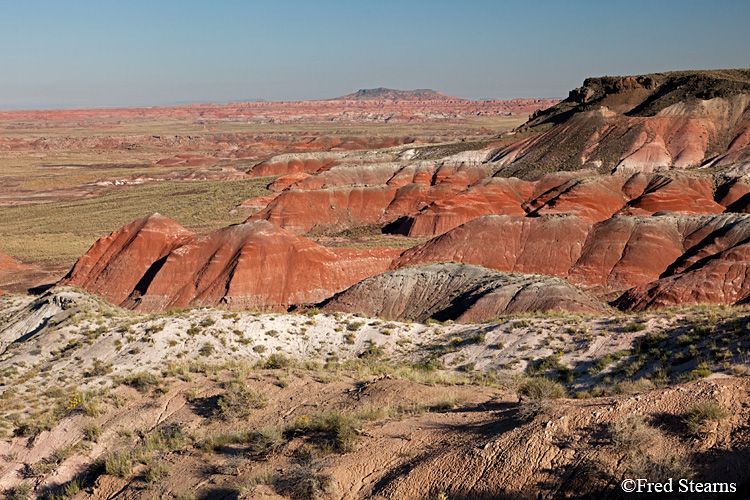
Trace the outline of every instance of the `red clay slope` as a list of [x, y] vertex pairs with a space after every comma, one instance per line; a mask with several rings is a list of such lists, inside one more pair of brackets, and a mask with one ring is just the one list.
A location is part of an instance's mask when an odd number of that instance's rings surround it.
[[65, 278], [58, 283], [62, 285], [77, 285], [115, 304], [121, 304], [136, 288], [141, 280], [158, 262], [191, 239], [195, 235], [172, 220], [158, 214], [154, 214], [133, 222], [94, 243], [90, 250], [80, 258]]
[[197, 236], [170, 220], [158, 215], [153, 215], [134, 222], [100, 240], [80, 259], [61, 285], [77, 285], [110, 301], [128, 308], [147, 311], [165, 310], [174, 307], [221, 305], [232, 308], [285, 308], [294, 304], [316, 303], [348, 287], [364, 278], [387, 270], [399, 250], [384, 248], [365, 250], [331, 250], [283, 230], [263, 220], [234, 226]]
[[618, 303], [619, 307], [637, 310], [673, 305], [702, 303], [733, 304], [750, 300], [750, 282], [745, 277], [750, 267], [750, 216], [733, 214], [680, 216], [615, 217], [593, 225], [575, 216], [547, 216], [536, 218], [509, 216], [484, 216], [407, 251], [394, 262], [394, 269], [410, 265], [449, 261], [478, 265], [506, 272], [538, 273], [566, 277], [571, 283], [596, 293], [628, 292]]

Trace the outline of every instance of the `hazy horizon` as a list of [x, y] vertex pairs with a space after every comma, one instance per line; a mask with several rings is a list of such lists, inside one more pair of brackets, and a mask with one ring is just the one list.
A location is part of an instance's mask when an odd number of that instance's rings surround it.
[[366, 3], [284, 1], [271, 3], [234, 0], [208, 2], [196, 0], [148, 2], [106, 3], [83, 0], [62, 3], [49, 0], [32, 0], [21, 3], [9, 3], [0, 8], [0, 65], [0, 109], [36, 109], [153, 106], [259, 100], [282, 101], [329, 99], [365, 88], [385, 87], [404, 90], [427, 88], [465, 99], [560, 98], [591, 76], [639, 74], [680, 70], [749, 67], [750, 32], [743, 26], [750, 15], [750, 1], [726, 0], [711, 3], [669, 0], [652, 4], [641, 0], [617, 4], [581, 0], [563, 3], [549, 0], [527, 2], [469, 1], [459, 5], [445, 0]]

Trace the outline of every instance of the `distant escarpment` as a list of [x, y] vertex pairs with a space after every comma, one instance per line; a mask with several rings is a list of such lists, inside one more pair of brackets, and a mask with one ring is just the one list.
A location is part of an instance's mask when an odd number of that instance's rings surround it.
[[750, 159], [750, 69], [670, 72], [637, 76], [588, 78], [581, 87], [571, 91], [568, 98], [549, 109], [539, 111], [517, 132], [531, 136], [497, 152], [493, 159], [502, 174], [532, 177], [547, 171], [592, 168], [602, 172], [635, 173], [678, 168], [682, 169], [703, 165], [725, 165]]

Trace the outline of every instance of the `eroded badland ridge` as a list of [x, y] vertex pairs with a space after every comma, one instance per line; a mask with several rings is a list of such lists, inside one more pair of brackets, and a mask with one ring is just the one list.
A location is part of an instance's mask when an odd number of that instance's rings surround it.
[[[0, 487], [9, 498], [103, 498], [414, 499], [622, 498], [621, 481], [629, 477], [665, 481], [693, 488], [683, 498], [742, 498], [750, 496], [748, 402], [750, 267], [750, 69], [589, 78], [565, 100], [466, 101], [428, 90], [367, 89], [325, 101], [0, 114], [2, 162], [9, 167], [0, 218], [0, 285], [14, 293], [0, 295], [0, 430]], [[25, 287], [55, 282], [28, 295]]]

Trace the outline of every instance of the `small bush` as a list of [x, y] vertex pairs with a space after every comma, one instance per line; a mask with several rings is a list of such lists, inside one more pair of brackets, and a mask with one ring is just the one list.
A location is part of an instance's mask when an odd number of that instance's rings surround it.
[[651, 426], [647, 423], [642, 415], [631, 415], [623, 420], [610, 426], [609, 431], [614, 443], [622, 446], [628, 451], [643, 451], [647, 450], [663, 438], [662, 432], [657, 428]]
[[171, 473], [171, 468], [167, 465], [162, 463], [158, 463], [158, 464], [150, 466], [146, 472], [144, 478], [147, 483], [155, 483], [160, 479], [167, 476]]
[[518, 393], [520, 401], [519, 414], [523, 419], [532, 419], [540, 415], [548, 415], [553, 409], [555, 405], [555, 400], [566, 396], [566, 392], [563, 386], [559, 382], [543, 377], [535, 377], [527, 380], [518, 388]]
[[253, 453], [263, 456], [268, 456], [280, 447], [284, 440], [281, 430], [274, 428], [265, 428], [251, 434], [249, 442], [250, 448]]
[[354, 321], [347, 324], [346, 329], [349, 331], [356, 331], [364, 325], [364, 322], [360, 321]]
[[101, 427], [95, 423], [88, 426], [84, 429], [84, 438], [88, 440], [96, 443], [101, 435]]
[[335, 411], [330, 411], [299, 417], [295, 422], [293, 430], [305, 433], [325, 433], [338, 451], [343, 452], [353, 451], [355, 443], [359, 436], [359, 432], [358, 428], [361, 423], [354, 416]]
[[610, 426], [609, 431], [614, 443], [622, 446], [627, 453], [628, 467], [628, 474], [633, 477], [645, 477], [655, 481], [665, 481], [670, 478], [681, 478], [690, 477], [692, 472], [689, 462], [685, 457], [674, 453], [672, 448], [665, 442], [666, 436], [660, 429], [650, 426], [641, 415], [631, 415], [622, 421]]
[[199, 351], [200, 356], [209, 356], [213, 353], [215, 348], [214, 345], [209, 342], [205, 342]]
[[268, 398], [265, 393], [254, 391], [241, 384], [231, 384], [226, 393], [219, 398], [218, 403], [218, 412], [224, 419], [245, 418], [251, 414], [253, 409], [261, 409], [266, 407], [268, 403]]
[[289, 358], [284, 355], [280, 353], [272, 353], [266, 361], [264, 366], [268, 369], [276, 369], [285, 368], [291, 366], [292, 362]]
[[645, 378], [641, 378], [634, 381], [627, 380], [618, 382], [614, 387], [613, 390], [616, 394], [630, 394], [647, 391], [656, 388], [655, 384], [650, 380]]
[[384, 349], [376, 345], [375, 343], [371, 342], [367, 348], [357, 356], [361, 359], [368, 360], [376, 359], [382, 357], [385, 353]]
[[13, 487], [5, 491], [8, 500], [27, 500], [33, 489], [32, 483], [22, 483]]
[[521, 384], [518, 390], [519, 396], [526, 396], [531, 399], [556, 399], [563, 398], [567, 395], [565, 389], [559, 382], [543, 377], [533, 377]]
[[722, 420], [728, 416], [727, 410], [720, 405], [717, 401], [705, 401], [694, 405], [690, 408], [683, 419], [683, 422], [686, 426], [688, 435], [696, 437], [700, 437], [706, 433], [709, 422], [713, 421]]
[[634, 322], [632, 322], [625, 326], [624, 331], [627, 332], [636, 332], [644, 330], [646, 327], [646, 325]]
[[152, 387], [159, 386], [161, 382], [158, 376], [152, 373], [146, 371], [137, 373], [125, 378], [123, 381], [126, 385], [133, 387], [139, 391], [144, 393], [149, 391]]
[[654, 453], [639, 453], [632, 456], [629, 460], [628, 474], [633, 477], [640, 478], [649, 478], [650, 481], [660, 482], [664, 482], [670, 479], [690, 478], [693, 474], [689, 459], [687, 457], [671, 453], [668, 449], [663, 449]]
[[123, 478], [128, 476], [132, 469], [133, 464], [130, 455], [125, 453], [111, 455], [104, 459], [104, 469], [107, 474]]
[[337, 491], [337, 483], [335, 477], [331, 474], [323, 473], [308, 465], [301, 465], [292, 469], [280, 480], [276, 484], [280, 493], [287, 495], [296, 500], [322, 500], [333, 496]]
[[708, 365], [704, 362], [698, 364], [697, 368], [691, 371], [688, 375], [688, 380], [696, 380], [707, 377], [711, 375], [711, 371]]

